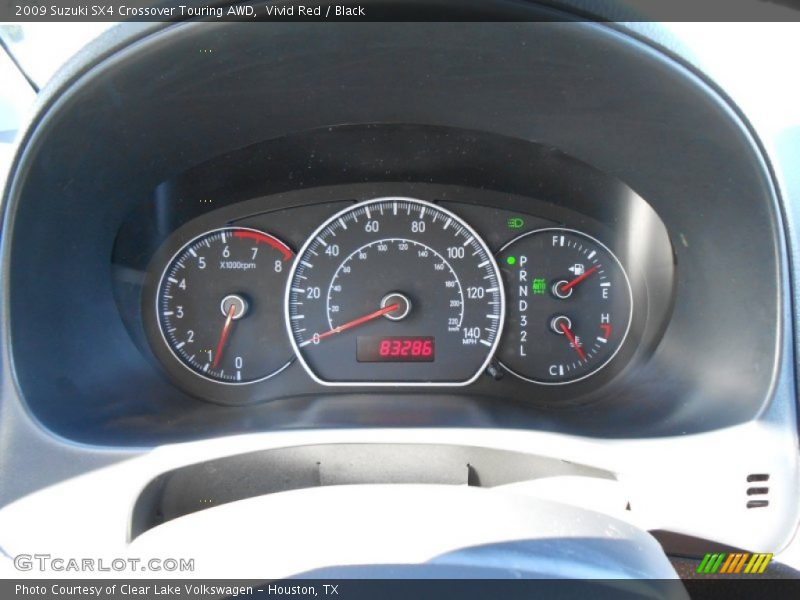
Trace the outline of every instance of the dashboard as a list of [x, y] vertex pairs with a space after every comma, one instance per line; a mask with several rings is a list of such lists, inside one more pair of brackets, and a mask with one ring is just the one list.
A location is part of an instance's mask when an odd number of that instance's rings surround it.
[[[381, 47], [362, 68], [348, 71], [343, 58], [317, 56], [313, 71], [288, 72], [304, 55], [301, 47], [273, 52], [285, 58], [267, 70], [248, 48], [283, 39], [262, 40], [253, 28], [212, 25], [179, 27], [162, 39], [185, 64], [163, 88], [143, 73], [163, 70], [165, 53], [121, 55], [111, 80], [85, 86], [54, 128], [38, 167], [26, 176], [26, 198], [15, 218], [9, 285], [16, 372], [34, 415], [71, 438], [135, 444], [229, 431], [354, 423], [461, 424], [535, 427], [605, 436], [664, 435], [737, 423], [760, 411], [774, 374], [780, 286], [775, 213], [769, 184], [744, 133], [708, 91], [680, 70], [595, 26], [558, 24], [509, 27], [512, 36], [494, 51], [508, 57], [523, 42], [561, 52], [564, 68], [553, 72], [543, 55], [521, 55], [478, 90], [455, 68], [476, 69], [470, 52], [455, 40], [465, 26], [415, 26], [416, 45], [385, 46], [401, 31], [385, 25], [358, 30], [361, 47]], [[220, 282], [212, 275], [226, 252], [248, 252], [202, 236], [231, 227], [250, 228], [274, 241], [257, 250], [272, 260], [272, 275], [250, 291], [243, 280]], [[604, 280], [590, 277], [563, 300], [556, 282], [576, 280], [577, 253], [545, 252], [538, 229], [570, 230], [564, 241], [591, 249], [607, 270], [613, 293], [574, 307]], [[395, 218], [393, 201], [375, 206], [392, 238], [430, 255], [411, 261], [395, 246], [352, 257], [359, 247], [385, 238], [357, 227], [376, 220], [355, 213], [384, 198], [406, 198], [406, 220]], [[444, 87], [398, 105], [419, 86], [416, 67], [378, 93], [381, 65], [399, 52], [407, 61], [422, 60]], [[190, 254], [199, 241], [209, 268], [195, 290], [196, 305], [163, 274]], [[429, 345], [434, 361], [358, 361], [384, 339]], [[269, 103], [287, 114], [252, 120], [250, 130], [227, 127], [210, 87], [222, 87], [240, 115]], [[404, 320], [378, 319], [313, 343], [314, 338], [374, 312], [393, 291], [411, 305]], [[345, 81], [310, 110], [301, 94], [315, 72]], [[521, 297], [516, 253], [539, 263], [542, 273], [530, 271], [542, 294]], [[626, 108], [586, 127], [576, 115], [589, 114], [584, 97]], [[254, 311], [230, 324], [219, 363], [212, 367], [227, 316], [225, 297]], [[209, 61], [192, 54], [208, 35], [227, 50]], [[513, 104], [500, 112], [488, 111], [505, 85], [516, 88]], [[302, 312], [296, 290], [311, 275], [309, 312]], [[549, 116], [567, 84], [571, 99], [561, 117]], [[590, 65], [575, 42], [606, 48]], [[732, 344], [718, 322], [733, 323], [745, 344]], [[452, 97], [462, 98], [458, 121], [447, 116]], [[634, 95], [663, 98], [658, 104], [627, 102]], [[239, 384], [221, 379], [220, 372], [258, 382]], [[338, 257], [319, 251], [339, 237]], [[330, 29], [330, 45], [346, 34], [346, 26]], [[111, 107], [120, 93], [130, 105], [121, 112]], [[64, 182], [46, 164], [63, 163]], [[373, 275], [361, 270], [371, 259], [380, 263]], [[41, 294], [43, 279], [62, 294]], [[599, 327], [613, 317], [609, 339]], [[523, 336], [544, 341], [520, 348]], [[537, 75], [517, 82], [520, 68]], [[177, 309], [193, 312], [178, 324]], [[574, 345], [560, 325], [582, 340]], [[703, 122], [702, 142], [693, 132]]]
[[[565, 485], [569, 502], [590, 505], [614, 488], [613, 514], [647, 531], [677, 535], [662, 543], [673, 553], [695, 556], [682, 536], [769, 552], [784, 545], [797, 522], [796, 397], [787, 211], [765, 152], [748, 121], [716, 86], [686, 60], [620, 25], [550, 17], [554, 8], [523, 4], [542, 19], [524, 23], [328, 23], [270, 23], [270, 36], [255, 24], [194, 21], [140, 25], [111, 33], [58, 75], [20, 145], [6, 192], [2, 242], [3, 388], [0, 435], [9, 472], [30, 472], [29, 478], [0, 477], [0, 499], [10, 502], [41, 489], [87, 499], [80, 509], [89, 519], [99, 503], [90, 486], [107, 486], [116, 512], [91, 535], [126, 544], [202, 510], [197, 502], [237, 502], [273, 492], [345, 484], [428, 483], [491, 487]], [[78, 540], [68, 522], [41, 528]], [[24, 519], [0, 510], [0, 524], [10, 528]], [[712, 449], [726, 459], [709, 475]]]

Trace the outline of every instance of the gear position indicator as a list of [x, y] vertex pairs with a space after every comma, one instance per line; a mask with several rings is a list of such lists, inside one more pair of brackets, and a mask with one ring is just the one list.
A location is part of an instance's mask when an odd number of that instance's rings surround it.
[[620, 349], [628, 333], [632, 315], [632, 293], [628, 277], [619, 260], [606, 246], [586, 234], [569, 229], [553, 228], [528, 232], [514, 239], [501, 249], [497, 257], [507, 290], [507, 321], [497, 358], [506, 370], [525, 380], [550, 385], [572, 383], [593, 375], [610, 362]]

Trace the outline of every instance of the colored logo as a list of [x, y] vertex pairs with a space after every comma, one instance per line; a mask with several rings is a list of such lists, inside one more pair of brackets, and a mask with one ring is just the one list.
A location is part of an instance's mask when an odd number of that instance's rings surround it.
[[709, 574], [760, 574], [765, 571], [773, 556], [773, 553], [707, 553], [703, 559], [697, 569], [696, 573]]

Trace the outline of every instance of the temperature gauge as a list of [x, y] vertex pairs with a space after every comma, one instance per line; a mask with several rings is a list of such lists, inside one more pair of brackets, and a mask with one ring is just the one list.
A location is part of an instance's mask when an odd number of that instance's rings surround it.
[[630, 327], [633, 303], [631, 287], [626, 273], [620, 262], [608, 248], [590, 236], [574, 230], [554, 228], [528, 232], [511, 241], [500, 250], [497, 260], [502, 272], [507, 292], [507, 321], [497, 357], [504, 368], [523, 379], [542, 384], [554, 385], [570, 383], [584, 379], [596, 373], [612, 360], [622, 346]]

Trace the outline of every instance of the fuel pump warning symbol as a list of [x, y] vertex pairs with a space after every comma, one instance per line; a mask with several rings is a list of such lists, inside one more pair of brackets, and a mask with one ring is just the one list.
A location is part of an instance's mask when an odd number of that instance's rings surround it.
[[575, 275], [575, 276], [579, 276], [584, 274], [585, 272], [585, 267], [584, 265], [580, 263], [576, 263], [567, 269]]

